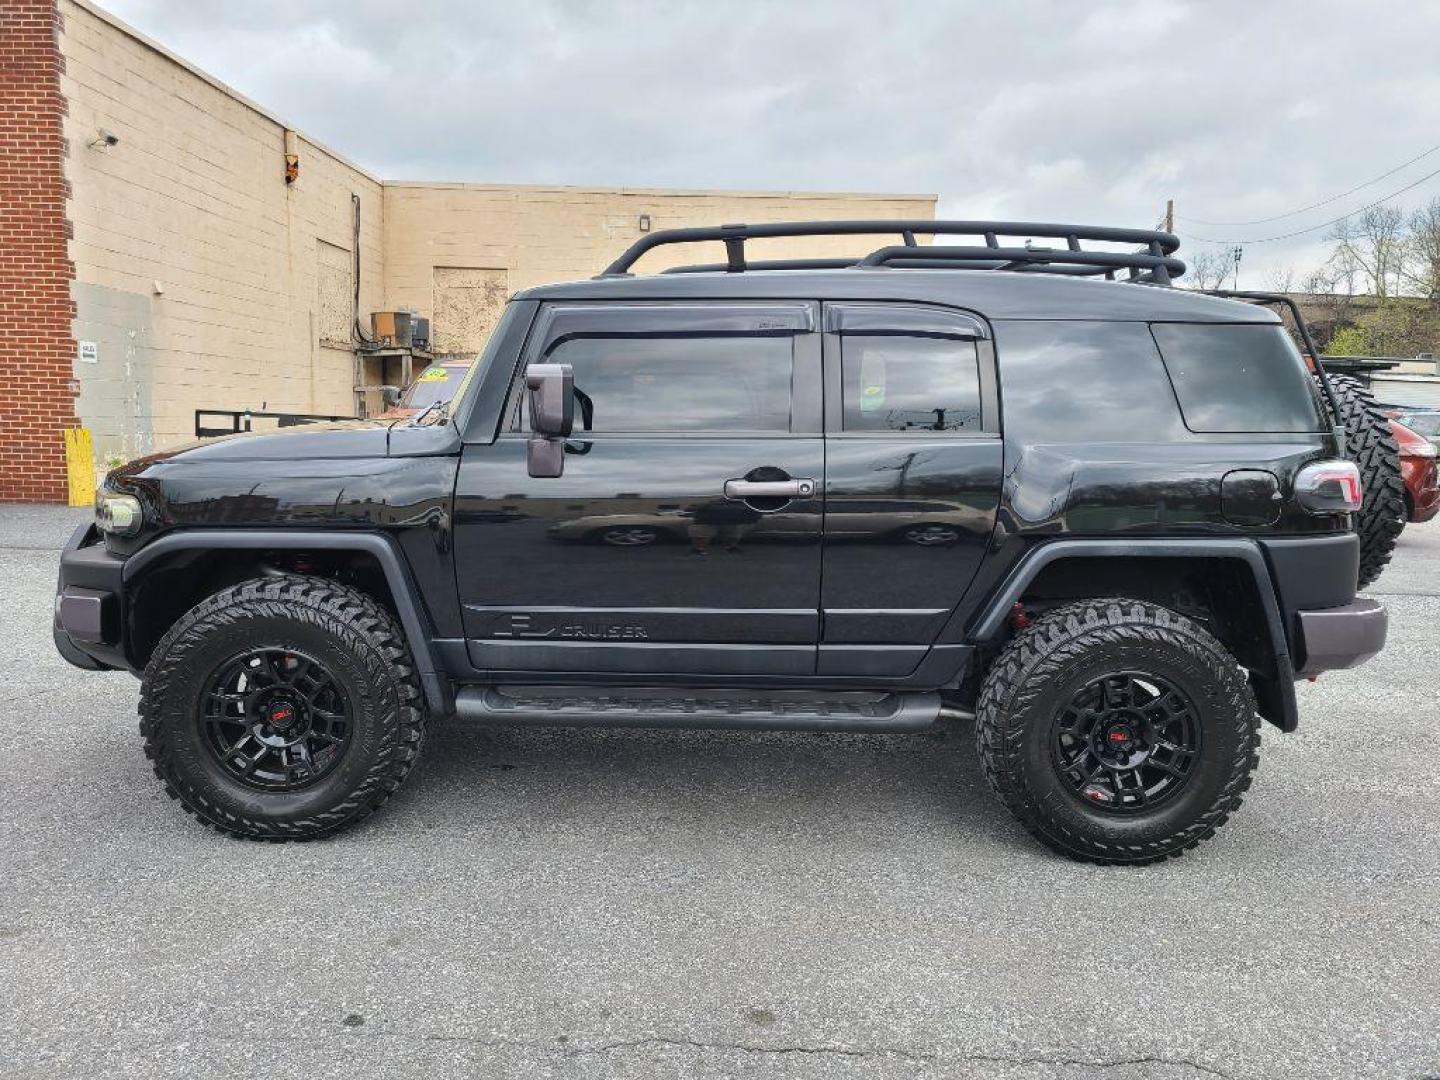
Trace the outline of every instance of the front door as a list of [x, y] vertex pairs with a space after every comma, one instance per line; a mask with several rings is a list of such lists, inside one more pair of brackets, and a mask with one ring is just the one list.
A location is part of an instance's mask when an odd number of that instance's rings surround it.
[[532, 478], [527, 474], [525, 407], [517, 373], [506, 418], [496, 442], [464, 447], [456, 498], [456, 567], [471, 663], [492, 675], [624, 675], [786, 676], [814, 674], [818, 641], [824, 463], [818, 306], [806, 302], [624, 303], [561, 302], [542, 307], [521, 363], [569, 364], [574, 374], [576, 423], [559, 478]]

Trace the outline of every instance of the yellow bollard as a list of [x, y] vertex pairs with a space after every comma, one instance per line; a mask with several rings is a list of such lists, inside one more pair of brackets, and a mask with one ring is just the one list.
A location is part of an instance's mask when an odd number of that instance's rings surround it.
[[69, 494], [69, 505], [79, 507], [93, 504], [95, 497], [95, 470], [91, 432], [83, 427], [64, 430]]

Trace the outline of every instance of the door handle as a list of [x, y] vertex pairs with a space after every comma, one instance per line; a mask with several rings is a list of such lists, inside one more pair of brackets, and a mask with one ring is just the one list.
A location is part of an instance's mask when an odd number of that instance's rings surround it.
[[811, 497], [815, 491], [815, 480], [808, 478], [777, 481], [753, 481], [741, 479], [726, 480], [723, 491], [726, 498], [743, 501], [754, 498], [783, 498], [790, 499]]

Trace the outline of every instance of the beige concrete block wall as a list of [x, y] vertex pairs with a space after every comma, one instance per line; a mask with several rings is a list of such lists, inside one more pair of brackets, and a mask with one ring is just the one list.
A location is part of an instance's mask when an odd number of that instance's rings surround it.
[[[300, 175], [295, 185], [284, 183], [285, 126], [265, 112], [82, 0], [61, 0], [69, 160], [77, 339], [98, 342], [98, 362], [76, 365], [81, 420], [96, 431], [97, 453], [130, 456], [192, 438], [196, 407], [243, 408], [350, 414], [351, 352], [322, 344], [320, 322], [334, 315], [334, 293], [350, 289], [351, 192], [361, 195], [362, 312], [383, 306], [382, 187], [378, 180], [300, 135]], [[102, 127], [120, 137], [118, 145], [104, 150], [88, 146]]]
[[[640, 215], [649, 215], [652, 230], [733, 222], [752, 223], [793, 219], [895, 218], [934, 219], [934, 195], [884, 195], [795, 192], [725, 192], [391, 182], [385, 185], [386, 300], [389, 306], [414, 308], [435, 318], [436, 342], [448, 350], [478, 349], [494, 318], [469, 318], [461, 329], [447, 324], [455, 318], [447, 284], [468, 270], [504, 280], [508, 293], [535, 285], [593, 276], [641, 236]], [[752, 242], [746, 249], [755, 258], [859, 255], [895, 237], [875, 239], [856, 237], [785, 239]], [[637, 272], [651, 272], [673, 265], [724, 260], [723, 246], [713, 244], [667, 247], [650, 254], [637, 266]]]
[[[76, 359], [77, 414], [94, 433], [98, 456], [132, 457], [192, 439], [197, 407], [352, 415], [353, 355], [348, 343], [352, 300], [352, 193], [361, 197], [361, 320], [372, 311], [410, 307], [430, 316], [437, 349], [464, 356], [480, 350], [509, 294], [532, 285], [592, 276], [641, 235], [640, 216], [648, 214], [652, 228], [820, 218], [934, 218], [935, 196], [695, 191], [428, 183], [385, 183], [297, 132], [300, 174], [292, 186], [284, 182], [287, 129], [279, 119], [85, 0], [59, 0], [68, 157], [76, 340], [95, 344], [95, 362]], [[756, 258], [858, 254], [894, 237], [780, 240], [750, 245]], [[641, 263], [640, 272], [724, 257], [720, 245], [657, 252]], [[119, 137], [114, 147], [91, 146], [101, 128]]]

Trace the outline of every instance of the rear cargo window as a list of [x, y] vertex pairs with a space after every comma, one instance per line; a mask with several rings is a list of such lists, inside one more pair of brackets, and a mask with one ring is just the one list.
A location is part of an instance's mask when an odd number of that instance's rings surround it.
[[1172, 383], [1188, 429], [1198, 432], [1312, 432], [1322, 429], [1312, 379], [1286, 331], [1279, 325], [1152, 324], [1151, 328]]

